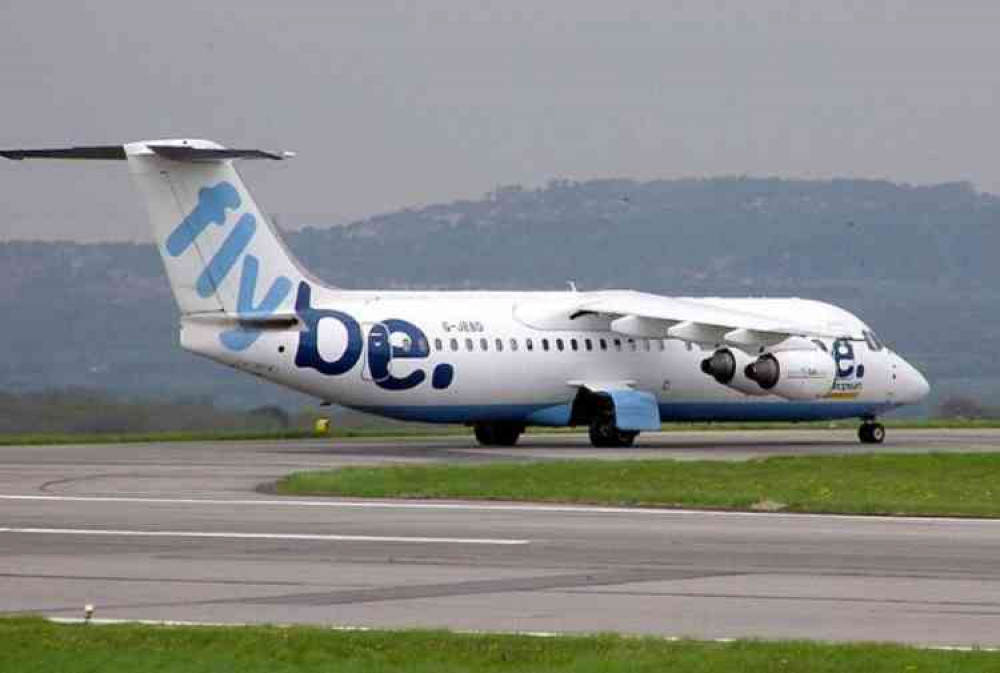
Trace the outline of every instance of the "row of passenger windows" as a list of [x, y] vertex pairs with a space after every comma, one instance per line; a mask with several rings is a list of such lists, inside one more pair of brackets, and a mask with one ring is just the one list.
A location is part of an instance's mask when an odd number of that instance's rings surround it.
[[[664, 351], [666, 347], [664, 339], [638, 339], [629, 338], [624, 340], [619, 338], [607, 339], [578, 338], [560, 339], [539, 338], [537, 342], [537, 347], [542, 351], [576, 351], [613, 350], [619, 352], [626, 350], [633, 352], [641, 350], [648, 352], [655, 350]], [[513, 337], [506, 341], [500, 338], [490, 339], [483, 337], [477, 339], [467, 338], [462, 339], [454, 338], [449, 339], [447, 345], [450, 351], [460, 351], [464, 346], [465, 351], [502, 352], [507, 348], [512, 352], [518, 352], [522, 347], [526, 351], [534, 351], [536, 347], [536, 340], [529, 338], [521, 340]], [[434, 338], [434, 348], [437, 352], [445, 350], [445, 342], [440, 338]]]

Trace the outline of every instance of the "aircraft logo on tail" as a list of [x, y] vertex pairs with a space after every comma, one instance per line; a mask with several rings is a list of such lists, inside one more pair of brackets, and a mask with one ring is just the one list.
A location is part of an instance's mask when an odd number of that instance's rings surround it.
[[[277, 276], [258, 305], [254, 305], [260, 264], [259, 259], [251, 254], [244, 254], [255, 236], [257, 228], [257, 218], [251, 213], [244, 213], [196, 280], [196, 292], [205, 299], [214, 293], [242, 257], [242, 265], [236, 309], [238, 315], [259, 317], [273, 314], [292, 290], [292, 281], [284, 276]], [[171, 257], [178, 257], [190, 249], [200, 235], [211, 225], [224, 226], [229, 211], [236, 211], [242, 206], [242, 198], [233, 184], [223, 181], [213, 186], [199, 189], [198, 203], [189, 215], [171, 232], [166, 241], [166, 250]], [[240, 327], [220, 333], [220, 340], [225, 347], [234, 351], [245, 350], [259, 338], [260, 331]]]

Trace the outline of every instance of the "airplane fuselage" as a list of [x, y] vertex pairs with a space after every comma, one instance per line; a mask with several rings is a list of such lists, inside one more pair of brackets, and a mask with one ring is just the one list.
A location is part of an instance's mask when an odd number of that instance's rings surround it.
[[797, 421], [876, 416], [911, 399], [916, 391], [909, 391], [901, 370], [910, 367], [891, 350], [866, 338], [867, 327], [858, 319], [833, 305], [797, 299], [715, 299], [725, 306], [783, 311], [801, 318], [841, 321], [845, 335], [838, 339], [814, 339], [835, 357], [838, 377], [832, 391], [821, 399], [795, 402], [772, 395], [748, 396], [702, 374], [698, 365], [715, 347], [677, 339], [630, 337], [609, 330], [608, 321], [590, 315], [572, 320], [561, 317], [560, 307], [581, 297], [579, 293], [407, 292], [337, 292], [334, 301], [325, 302], [323, 288], [310, 287], [309, 305], [297, 308], [299, 323], [289, 329], [262, 329], [249, 349], [235, 351], [222, 346], [211, 320], [185, 319], [181, 342], [186, 349], [333, 403], [394, 418], [429, 422], [472, 423], [483, 421], [515, 421], [530, 425], [568, 425], [577, 388], [584, 382], [630, 381], [635, 388], [654, 392], [662, 421], [745, 420]]

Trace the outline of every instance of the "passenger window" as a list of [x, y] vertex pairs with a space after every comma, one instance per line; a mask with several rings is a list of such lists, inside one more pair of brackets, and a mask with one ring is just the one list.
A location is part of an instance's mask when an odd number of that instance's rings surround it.
[[666, 340], [664, 339], [660, 339], [659, 342], [659, 349], [661, 352], [665, 351], [666, 345]]
[[648, 352], [651, 350], [651, 346], [650, 341], [649, 339], [645, 339], [643, 340], [644, 346], [644, 350]]
[[458, 340], [454, 338], [453, 337], [450, 341], [450, 347], [452, 351], [458, 351], [459, 347]]
[[495, 349], [498, 353], [503, 351], [503, 340], [500, 338], [496, 338], [495, 343]]
[[593, 344], [592, 339], [589, 338], [585, 339], [585, 347], [587, 351], [592, 351], [593, 349]]
[[481, 349], [484, 353], [488, 351], [488, 339], [484, 337], [480, 339], [480, 343]]
[[564, 344], [563, 339], [559, 338], [556, 341], [557, 350], [562, 351], [564, 350]]
[[548, 351], [549, 349], [549, 343], [548, 339], [543, 338], [541, 341], [543, 351]]
[[531, 338], [527, 338], [525, 343], [527, 351], [533, 351], [533, 342]]
[[437, 351], [441, 351], [443, 347], [443, 344], [441, 339], [439, 338], [435, 338], [434, 342], [435, 350]]
[[510, 350], [514, 352], [518, 351], [518, 342], [515, 338], [511, 338], [510, 341]]
[[636, 342], [634, 338], [630, 338], [628, 339], [629, 347], [630, 351], [634, 352], [637, 350], [637, 346]]
[[608, 347], [608, 344], [606, 339], [602, 337], [599, 341], [601, 351], [606, 351]]
[[575, 339], [571, 339], [570, 344], [571, 344], [571, 348], [574, 352], [578, 350], [578, 343], [577, 339], [573, 338]]
[[470, 352], [474, 350], [474, 344], [473, 339], [469, 338], [466, 338], [465, 341], [466, 350]]
[[622, 350], [622, 343], [620, 339], [616, 338], [617, 339], [614, 339], [615, 350], [619, 352], [623, 351]]

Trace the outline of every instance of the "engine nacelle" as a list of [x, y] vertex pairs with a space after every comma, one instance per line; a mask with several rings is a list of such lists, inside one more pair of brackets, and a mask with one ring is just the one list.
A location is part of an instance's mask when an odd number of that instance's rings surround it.
[[701, 371], [710, 376], [720, 383], [748, 395], [766, 395], [771, 393], [761, 388], [756, 382], [746, 378], [745, 369], [754, 362], [750, 356], [738, 349], [721, 348], [717, 350], [708, 358], [701, 362]]
[[765, 353], [745, 367], [744, 373], [747, 378], [755, 382], [764, 392], [795, 400], [811, 400], [824, 397], [831, 392], [836, 376], [836, 367], [833, 359], [828, 353], [818, 350], [790, 350]]

